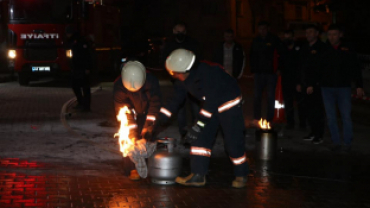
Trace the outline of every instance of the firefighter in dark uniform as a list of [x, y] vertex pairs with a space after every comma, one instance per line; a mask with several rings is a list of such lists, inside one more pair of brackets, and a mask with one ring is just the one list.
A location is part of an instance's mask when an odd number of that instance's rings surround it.
[[68, 48], [72, 51], [71, 68], [72, 88], [77, 99], [77, 104], [76, 109], [80, 109], [84, 111], [90, 111], [91, 96], [89, 76], [93, 67], [92, 60], [91, 48], [88, 41], [70, 26], [66, 27], [66, 35], [68, 39], [67, 42]]
[[[127, 114], [128, 120], [128, 124], [131, 128], [129, 136], [130, 139], [134, 138], [138, 140], [141, 138], [147, 141], [153, 141], [153, 134], [154, 124], [159, 112], [161, 105], [161, 94], [158, 80], [155, 76], [148, 72], [146, 72], [144, 65], [137, 61], [128, 61], [122, 68], [121, 76], [114, 83], [114, 102], [116, 114], [117, 116], [119, 111], [122, 107], [127, 106], [131, 113]], [[124, 166], [126, 174], [130, 173], [129, 179], [134, 180], [139, 180], [140, 177], [135, 169], [134, 163], [128, 157], [124, 157]]]
[[297, 87], [297, 91], [301, 91], [304, 95], [304, 100], [308, 117], [308, 121], [311, 128], [311, 133], [304, 138], [305, 141], [311, 141], [315, 144], [319, 144], [323, 142], [323, 138], [325, 123], [325, 114], [321, 91], [319, 84], [320, 71], [319, 71], [321, 64], [324, 60], [323, 59], [323, 55], [328, 48], [327, 44], [324, 43], [318, 39], [319, 34], [319, 30], [314, 24], [306, 28], [306, 35], [308, 43], [307, 43], [302, 47], [300, 55], [300, 71], [301, 79], [299, 84]]
[[188, 132], [185, 138], [191, 141], [191, 174], [186, 177], [177, 177], [176, 182], [183, 185], [194, 186], [202, 186], [206, 184], [205, 177], [207, 173], [210, 159], [212, 146], [216, 137], [218, 127], [221, 126], [225, 137], [227, 151], [234, 166], [234, 173], [236, 178], [231, 185], [236, 188], [241, 188], [246, 185], [248, 170], [249, 169], [245, 150], [243, 130], [244, 130], [244, 122], [241, 104], [242, 100], [240, 90], [235, 79], [226, 73], [220, 65], [203, 62], [197, 62], [193, 52], [183, 49], [177, 49], [170, 54], [166, 61], [166, 68], [170, 75], [184, 84], [186, 90], [182, 92], [177, 92], [176, 97], [166, 107], [162, 107], [160, 111], [160, 119], [161, 123], [172, 115], [186, 97], [187, 91], [202, 102], [202, 108], [199, 113], [196, 123]]

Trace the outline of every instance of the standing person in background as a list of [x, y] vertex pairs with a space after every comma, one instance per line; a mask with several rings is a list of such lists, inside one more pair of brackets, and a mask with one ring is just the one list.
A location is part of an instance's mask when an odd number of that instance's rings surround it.
[[[164, 47], [162, 56], [164, 64], [166, 59], [170, 54], [171, 52], [177, 49], [183, 48], [194, 52], [197, 58], [201, 61], [201, 54], [199, 44], [196, 40], [187, 35], [187, 25], [183, 22], [176, 22], [173, 27], [173, 35], [174, 37], [167, 42]], [[191, 122], [195, 121], [198, 113], [200, 109], [198, 101], [192, 96], [188, 93], [187, 97], [180, 106], [177, 114], [177, 118], [179, 127], [179, 131], [181, 135], [182, 139], [183, 139], [187, 132], [188, 127], [187, 123], [186, 103], [188, 102], [192, 111], [191, 114]], [[177, 80], [173, 79], [174, 89], [176, 93], [185, 89], [183, 83]]]
[[282, 44], [279, 38], [275, 35], [269, 32], [269, 22], [258, 22], [258, 36], [253, 39], [251, 47], [250, 58], [251, 73], [254, 74], [254, 120], [253, 124], [257, 126], [259, 121], [262, 117], [261, 111], [262, 101], [262, 95], [265, 88], [267, 88], [267, 104], [267, 121], [271, 123], [274, 117], [275, 92], [277, 80], [277, 67], [279, 55], [282, 55], [283, 49]]
[[349, 152], [351, 148], [351, 144], [353, 139], [353, 130], [351, 116], [351, 81], [355, 81], [357, 96], [363, 96], [363, 90], [362, 75], [360, 65], [356, 53], [350, 44], [341, 40], [343, 33], [341, 28], [337, 25], [331, 25], [328, 29], [327, 35], [330, 46], [326, 53], [324, 53], [324, 60], [321, 64], [321, 74], [320, 83], [322, 94], [324, 104], [328, 121], [328, 126], [331, 134], [331, 138], [334, 145], [332, 149], [334, 151], [339, 151], [341, 147], [340, 135], [337, 120], [337, 107], [338, 107], [342, 120], [343, 128], [344, 151]]
[[328, 46], [319, 39], [319, 30], [316, 25], [311, 25], [306, 28], [306, 33], [307, 43], [302, 47], [300, 55], [300, 74], [301, 78], [297, 87], [297, 91], [304, 94], [304, 100], [308, 117], [308, 121], [311, 128], [311, 133], [303, 138], [306, 141], [312, 141], [313, 144], [320, 144], [323, 142], [323, 138], [325, 123], [325, 115], [321, 91], [319, 84], [320, 68], [321, 64], [324, 60], [323, 59], [323, 55], [328, 48]]
[[71, 49], [72, 55], [71, 75], [72, 79], [72, 88], [77, 99], [77, 106], [75, 106], [76, 109], [80, 109], [86, 112], [90, 111], [91, 96], [90, 83], [89, 77], [93, 66], [93, 62], [92, 58], [91, 49], [89, 42], [83, 37], [71, 26], [66, 26], [66, 35], [68, 39], [67, 42], [67, 48]]
[[229, 29], [224, 32], [224, 41], [216, 50], [213, 56], [213, 62], [218, 63], [223, 66], [226, 72], [230, 75], [237, 79], [241, 79], [245, 65], [245, 54], [242, 45], [236, 42], [234, 36], [234, 31], [231, 29]]
[[282, 80], [282, 85], [286, 116], [287, 120], [287, 124], [286, 129], [292, 129], [295, 127], [294, 108], [294, 101], [297, 101], [298, 109], [299, 123], [299, 127], [303, 129], [306, 128], [306, 116], [303, 105], [304, 104], [303, 99], [302, 93], [296, 91], [297, 80], [298, 76], [299, 62], [299, 58], [300, 46], [297, 45], [294, 40], [294, 31], [290, 30], [286, 30], [284, 33], [283, 43], [284, 45], [284, 56], [281, 57], [279, 67], [280, 72]]

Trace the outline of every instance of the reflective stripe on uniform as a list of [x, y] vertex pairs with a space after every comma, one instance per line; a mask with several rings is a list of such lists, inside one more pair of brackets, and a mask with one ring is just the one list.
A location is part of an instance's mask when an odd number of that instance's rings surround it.
[[155, 116], [151, 115], [147, 115], [146, 120], [155, 121], [156, 120]]
[[168, 117], [171, 117], [172, 113], [168, 110], [167, 109], [162, 107], [160, 110], [160, 112], [164, 114]]
[[200, 114], [204, 116], [204, 117], [211, 118], [212, 117], [212, 113], [209, 112], [203, 109], [201, 109], [200, 112]]
[[191, 149], [190, 154], [192, 155], [203, 156], [210, 157], [211, 155], [211, 149], [200, 147], [191, 147]]
[[247, 160], [245, 152], [243, 156], [238, 158], [234, 158], [230, 157], [230, 158], [234, 165], [240, 165], [246, 162]]
[[135, 109], [131, 109], [131, 111], [135, 116], [136, 114], [136, 113]]
[[201, 121], [197, 121], [197, 125], [201, 126], [203, 129], [205, 126], [205, 124]]
[[221, 113], [227, 110], [228, 110], [233, 107], [237, 105], [241, 102], [242, 98], [240, 95], [239, 97], [238, 97], [233, 100], [227, 102], [223, 104], [218, 108], [218, 112]]
[[283, 103], [281, 103], [277, 100], [275, 100], [275, 109], [283, 109], [285, 107]]
[[138, 127], [136, 124], [131, 124], [133, 125], [129, 125], [128, 127], [130, 130]]

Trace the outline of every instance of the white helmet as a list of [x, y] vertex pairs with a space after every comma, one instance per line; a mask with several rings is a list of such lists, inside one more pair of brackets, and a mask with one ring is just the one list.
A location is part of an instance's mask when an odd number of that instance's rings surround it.
[[184, 73], [191, 69], [195, 61], [196, 56], [195, 55], [193, 52], [185, 49], [176, 49], [167, 57], [166, 62], [166, 68], [171, 75], [174, 73], [172, 72], [180, 73]]
[[136, 92], [137, 91], [144, 85], [146, 78], [146, 70], [143, 64], [137, 61], [128, 61], [123, 67], [121, 73], [122, 82], [125, 88], [132, 92]]

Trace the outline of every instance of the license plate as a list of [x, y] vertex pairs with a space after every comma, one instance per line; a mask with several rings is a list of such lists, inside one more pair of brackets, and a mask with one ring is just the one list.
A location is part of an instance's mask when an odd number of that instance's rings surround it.
[[50, 67], [48, 66], [33, 66], [32, 68], [32, 72], [50, 72]]

